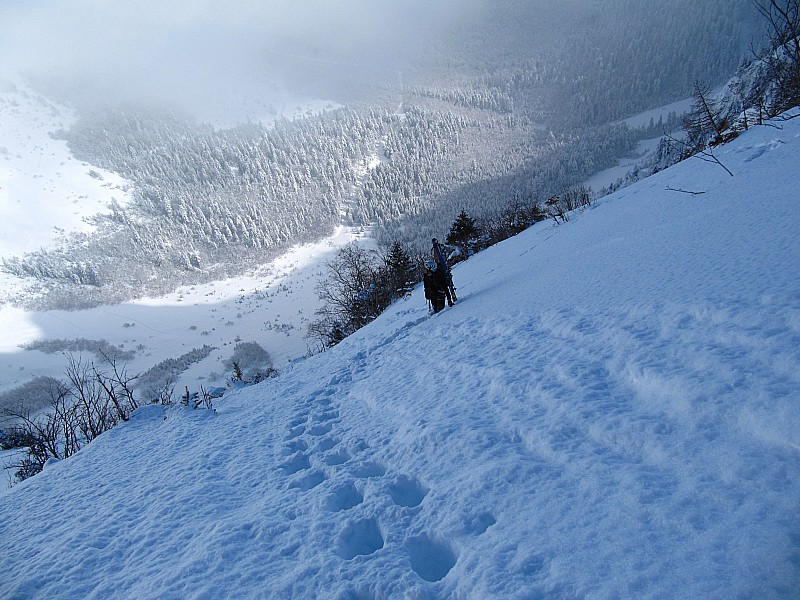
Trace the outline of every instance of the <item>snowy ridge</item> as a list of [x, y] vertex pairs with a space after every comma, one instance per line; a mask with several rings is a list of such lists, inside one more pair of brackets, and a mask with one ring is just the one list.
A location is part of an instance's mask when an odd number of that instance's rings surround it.
[[[7, 598], [793, 598], [800, 587], [800, 264], [796, 165], [800, 156], [800, 118], [774, 127], [754, 128], [715, 152], [735, 176], [700, 160], [688, 160], [608, 197], [562, 226], [546, 222], [480, 254], [453, 270], [461, 302], [430, 318], [420, 290], [327, 353], [309, 358], [278, 378], [226, 395], [212, 412], [150, 406], [71, 457], [0, 496], [0, 596]], [[666, 188], [704, 192], [699, 197]]]

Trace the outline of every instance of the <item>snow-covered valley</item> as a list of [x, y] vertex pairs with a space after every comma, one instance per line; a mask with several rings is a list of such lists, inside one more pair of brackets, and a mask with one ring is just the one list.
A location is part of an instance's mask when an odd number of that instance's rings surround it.
[[[313, 343], [305, 338], [307, 326], [319, 304], [314, 287], [338, 247], [357, 239], [368, 245], [364, 231], [343, 227], [321, 242], [299, 246], [247, 276], [181, 288], [173, 294], [84, 310], [25, 311], [4, 300], [24, 294], [27, 280], [0, 272], [0, 394], [40, 376], [62, 377], [67, 363], [64, 349], [22, 350], [25, 345], [53, 340], [101, 340], [132, 356], [126, 363], [133, 374], [143, 372], [155, 365], [209, 344], [215, 348], [207, 357], [183, 372], [175, 383], [176, 389], [223, 386], [230, 377], [224, 366], [238, 341], [256, 342], [268, 350], [277, 369], [288, 368], [291, 362], [308, 354]], [[131, 185], [116, 175], [73, 158], [63, 140], [53, 139], [52, 132], [68, 126], [74, 117], [68, 108], [56, 105], [22, 85], [6, 82], [0, 92], [0, 129], [4, 134], [0, 149], [0, 258], [8, 258], [41, 248], [56, 248], [69, 234], [92, 230], [91, 217], [108, 210], [110, 202], [126, 203]], [[97, 358], [89, 351], [86, 360]]]
[[800, 157], [800, 118], [750, 130], [715, 152], [734, 176], [717, 166], [693, 158], [617, 192], [558, 226], [549, 220], [473, 257], [453, 270], [461, 301], [440, 315], [429, 317], [421, 290], [328, 352], [299, 361], [274, 379], [227, 394], [210, 411], [148, 406], [77, 453], [0, 496], [0, 595], [9, 598], [709, 598], [794, 598], [800, 585], [800, 254], [796, 165]]

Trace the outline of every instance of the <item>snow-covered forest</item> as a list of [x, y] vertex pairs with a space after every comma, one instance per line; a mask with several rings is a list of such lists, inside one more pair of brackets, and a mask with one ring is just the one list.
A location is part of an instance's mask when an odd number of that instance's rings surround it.
[[397, 240], [413, 250], [423, 250], [431, 237], [442, 234], [462, 209], [480, 220], [495, 219], [521, 198], [530, 203], [541, 201], [579, 184], [631, 152], [639, 140], [658, 136], [677, 125], [677, 117], [638, 130], [617, 122], [626, 115], [690, 95], [696, 80], [719, 85], [746, 56], [757, 27], [756, 13], [746, 0], [691, 2], [679, 0], [654, 7], [621, 0], [587, 6], [583, 3], [542, 11], [535, 3], [511, 2], [485, 9], [430, 44], [432, 51], [400, 80], [374, 87], [356, 101], [342, 93], [344, 104], [299, 118], [215, 128], [178, 109], [81, 103], [77, 122], [55, 134], [66, 141], [77, 159], [123, 175], [135, 185], [131, 203], [114, 203], [110, 214], [96, 217], [96, 229], [57, 247], [2, 260], [5, 271], [37, 281], [36, 293], [26, 292], [27, 301], [41, 307], [77, 308], [170, 291], [179, 285], [214, 280], [246, 271], [296, 244], [322, 238], [340, 224], [368, 226], [385, 249]]

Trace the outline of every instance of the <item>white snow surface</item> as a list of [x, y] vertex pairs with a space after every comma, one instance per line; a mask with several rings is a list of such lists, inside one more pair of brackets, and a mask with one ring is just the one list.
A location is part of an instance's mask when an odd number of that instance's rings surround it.
[[135, 350], [135, 356], [126, 363], [132, 373], [141, 373], [163, 360], [176, 357], [207, 344], [215, 347], [210, 355], [178, 375], [176, 383], [177, 396], [187, 385], [195, 392], [201, 384], [208, 388], [225, 385], [231, 375], [223, 365], [230, 358], [237, 341], [256, 342], [267, 350], [277, 370], [289, 369], [293, 361], [308, 354], [312, 341], [305, 337], [308, 324], [321, 304], [314, 288], [325, 275], [325, 262], [334, 258], [337, 249], [350, 242], [356, 242], [368, 248], [374, 247], [374, 241], [355, 228], [339, 227], [332, 236], [319, 242], [301, 245], [249, 275], [203, 284], [181, 287], [172, 294], [76, 311], [54, 310], [30, 312], [0, 303], [0, 392], [10, 390], [38, 376], [63, 377], [69, 355], [76, 355], [87, 361], [95, 357], [90, 353], [85, 354], [21, 349], [27, 344], [47, 340], [102, 339], [124, 350]]
[[[0, 597], [7, 599], [192, 598], [703, 598], [797, 598], [800, 582], [800, 366], [799, 118], [776, 127], [754, 128], [715, 153], [734, 174], [693, 158], [618, 192], [562, 224], [542, 223], [453, 269], [461, 301], [437, 316], [429, 316], [420, 290], [327, 353], [306, 359], [276, 379], [226, 394], [211, 411], [149, 405], [78, 453], [0, 495]], [[692, 196], [666, 187], [706, 193]]]
[[[108, 212], [112, 200], [124, 205], [130, 200], [130, 183], [119, 175], [76, 159], [72, 155], [65, 141], [52, 137], [57, 130], [67, 128], [75, 119], [75, 114], [67, 107], [51, 102], [21, 83], [5, 79], [0, 72], [0, 260], [47, 248], [59, 247], [72, 233], [88, 233], [94, 230], [92, 218]], [[6, 298], [22, 292], [28, 286], [25, 280], [0, 271], [0, 312]], [[5, 324], [8, 314], [0, 314], [0, 324]], [[9, 336], [2, 335], [6, 344]]]
[[59, 244], [68, 233], [93, 231], [88, 218], [107, 211], [112, 199], [124, 204], [129, 200], [129, 183], [118, 175], [75, 159], [71, 154], [65, 141], [53, 139], [52, 135], [56, 130], [67, 128], [76, 119], [71, 110], [45, 99], [25, 86], [0, 79], [0, 197], [0, 257], [5, 258]]

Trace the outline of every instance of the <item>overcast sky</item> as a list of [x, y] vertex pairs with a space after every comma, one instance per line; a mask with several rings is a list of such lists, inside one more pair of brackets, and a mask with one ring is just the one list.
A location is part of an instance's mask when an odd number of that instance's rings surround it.
[[352, 78], [354, 72], [361, 71], [364, 78], [373, 78], [379, 73], [391, 79], [439, 28], [465, 18], [483, 4], [484, 0], [379, 0], [244, 0], [234, 3], [205, 0], [0, 0], [0, 75], [17, 71], [56, 76], [94, 95], [129, 98], [166, 98], [184, 101], [203, 96], [215, 95], [224, 98], [247, 86], [273, 85], [277, 79], [311, 77], [343, 70]]

